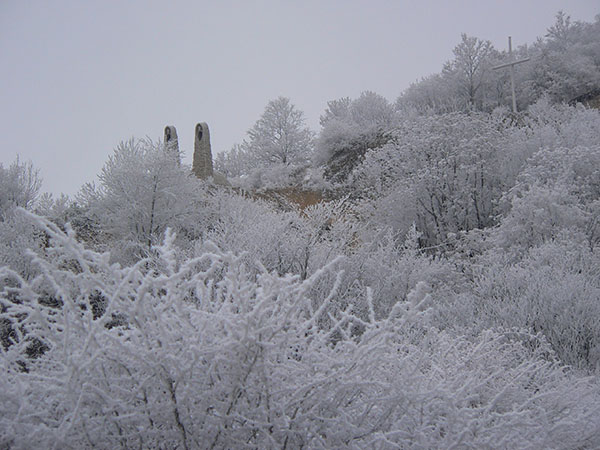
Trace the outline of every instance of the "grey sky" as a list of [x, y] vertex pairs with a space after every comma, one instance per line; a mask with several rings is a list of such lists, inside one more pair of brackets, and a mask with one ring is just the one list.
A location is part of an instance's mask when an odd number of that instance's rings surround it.
[[193, 128], [197, 122], [206, 121], [211, 129], [213, 153], [230, 149], [258, 119], [268, 101], [280, 95], [290, 97], [293, 103], [307, 114], [308, 124], [318, 132], [318, 120], [328, 101], [345, 96], [356, 97], [364, 90], [372, 90], [393, 101], [414, 80], [441, 70], [443, 62], [450, 59], [462, 32], [492, 41], [497, 48], [504, 49], [510, 33], [515, 44], [531, 43], [553, 23], [556, 12], [561, 8], [575, 20], [592, 21], [600, 11], [597, 0], [575, 0], [351, 1], [140, 1], [0, 1], [0, 132], [3, 137], [0, 160], [6, 166], [18, 155], [41, 169], [45, 191], [74, 194], [85, 181], [92, 181], [118, 142], [132, 136], [160, 138], [165, 124], [176, 125], [186, 163], [191, 163]]

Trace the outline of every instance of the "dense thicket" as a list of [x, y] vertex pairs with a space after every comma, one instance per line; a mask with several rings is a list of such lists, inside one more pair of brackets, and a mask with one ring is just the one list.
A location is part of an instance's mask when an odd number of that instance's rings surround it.
[[[558, 101], [595, 86], [598, 24], [572, 23], [561, 14], [546, 36], [529, 49], [537, 83], [524, 98], [528, 79], [521, 73], [520, 114], [493, 107], [506, 104], [506, 84], [490, 81], [484, 67], [503, 57], [486, 42], [465, 36], [442, 74], [412, 87], [394, 105], [373, 92], [329, 102], [316, 141], [304, 125], [302, 115], [284, 97], [271, 102], [241, 148], [219, 160], [238, 189], [218, 187], [195, 178], [156, 142], [131, 140], [119, 146], [100, 172], [97, 185], [85, 185], [75, 199], [39, 196], [40, 179], [32, 164], [17, 161], [6, 170], [0, 165], [0, 367], [0, 448], [596, 448], [600, 438], [600, 144], [600, 111]], [[296, 196], [318, 188], [327, 201], [299, 210], [266, 200], [265, 190], [283, 196], [293, 189]], [[475, 50], [482, 59], [478, 67], [465, 68], [459, 59]], [[537, 51], [553, 61], [553, 73], [536, 59]], [[574, 58], [581, 64], [578, 69], [559, 65]], [[425, 95], [433, 85], [436, 102]]]

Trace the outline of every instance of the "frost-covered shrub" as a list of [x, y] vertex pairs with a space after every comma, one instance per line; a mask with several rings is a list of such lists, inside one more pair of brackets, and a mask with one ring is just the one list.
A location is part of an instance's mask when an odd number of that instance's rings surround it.
[[597, 145], [600, 131], [600, 111], [593, 109], [586, 109], [580, 105], [576, 107], [560, 104], [553, 104], [546, 98], [542, 98], [528, 109], [519, 119], [519, 126], [512, 126], [506, 130], [505, 137], [501, 144], [501, 152], [503, 156], [499, 170], [506, 182], [507, 187], [512, 187], [516, 182], [517, 177], [525, 167], [528, 159], [541, 150], [548, 149], [587, 147]]
[[353, 188], [363, 200], [361, 210], [365, 216], [383, 226], [391, 227], [402, 237], [415, 222], [422, 235], [422, 243], [427, 246], [440, 244], [446, 241], [448, 233], [494, 225], [497, 212], [496, 203], [506, 188], [502, 175], [498, 169], [501, 165], [502, 155], [499, 150], [503, 135], [502, 126], [498, 119], [484, 114], [474, 114], [451, 113], [437, 116], [406, 118], [394, 131], [392, 141], [380, 148], [368, 151], [361, 165], [357, 167], [352, 176]]
[[[258, 260], [268, 271], [275, 271], [282, 275], [288, 273], [297, 273], [299, 262], [297, 252], [300, 245], [298, 231], [299, 223], [301, 219], [296, 212], [279, 212], [265, 202], [247, 198], [234, 194], [220, 193], [211, 198], [211, 207], [218, 211], [218, 219], [205, 236], [206, 240], [214, 243], [225, 251], [230, 251], [240, 255], [252, 267]], [[196, 245], [196, 253], [200, 254], [205, 251], [204, 244], [199, 241]]]
[[577, 204], [576, 199], [561, 186], [549, 189], [535, 185], [521, 196], [516, 196], [512, 199], [510, 212], [503, 221], [497, 232], [497, 237], [499, 244], [517, 253], [534, 246], [559, 239], [569, 229], [569, 234], [573, 234], [585, 228], [586, 214]]
[[44, 245], [45, 240], [45, 236], [36, 229], [29, 221], [25, 220], [19, 215], [12, 214], [9, 218], [0, 222], [0, 267], [6, 266], [17, 272], [24, 278], [28, 279], [37, 273], [37, 269], [31, 263], [31, 258], [28, 254], [29, 251], [41, 251]]
[[302, 166], [279, 163], [270, 165], [265, 167], [260, 167], [249, 170], [241, 176], [230, 180], [233, 186], [239, 187], [246, 190], [254, 190], [280, 188], [302, 185], [303, 179], [303, 175], [305, 172], [305, 165]]
[[[462, 278], [454, 269], [453, 265], [446, 260], [434, 257], [418, 250], [418, 235], [414, 229], [409, 234], [404, 244], [399, 244], [390, 231], [381, 230], [373, 235], [367, 240], [367, 236], [358, 234], [360, 230], [359, 225], [355, 225], [358, 240], [339, 265], [345, 272], [338, 296], [338, 301], [343, 305], [353, 303], [364, 316], [367, 309], [363, 294], [368, 286], [371, 290], [372, 300], [375, 315], [378, 319], [386, 317], [396, 303], [406, 301], [410, 292], [415, 288], [419, 282], [424, 282], [428, 285], [436, 307], [436, 317], [438, 314], [439, 302], [444, 302], [455, 291], [461, 288]], [[436, 319], [435, 324], [441, 326], [445, 325]]]
[[47, 193], [42, 194], [36, 202], [35, 207], [33, 210], [35, 213], [48, 219], [62, 228], [74, 218], [76, 209], [75, 204], [67, 195], [63, 194], [55, 198], [52, 194], [45, 192]]
[[541, 100], [527, 112], [513, 120], [503, 114], [453, 113], [430, 116], [405, 117], [395, 125], [387, 144], [371, 147], [349, 177], [348, 188], [354, 197], [360, 199], [359, 208], [362, 217], [379, 226], [393, 228], [399, 237], [403, 236], [415, 222], [422, 235], [422, 243], [427, 246], [439, 245], [447, 242], [448, 233], [486, 228], [496, 225], [501, 214], [506, 214], [510, 209], [507, 193], [531, 184], [539, 176], [549, 178], [554, 184], [558, 181], [567, 185], [567, 193], [578, 195], [577, 189], [589, 193], [597, 191], [598, 175], [597, 137], [600, 132], [600, 113], [594, 110], [563, 105], [552, 105], [546, 100]]
[[[6, 309], [1, 318], [12, 321], [16, 341], [2, 355], [3, 383], [1, 433], [4, 444], [20, 448], [62, 446], [111, 448], [131, 445], [197, 448], [212, 442], [219, 447], [234, 447], [236, 442], [268, 442], [275, 426], [277, 440], [284, 441], [287, 424], [280, 396], [297, 387], [283, 382], [291, 377], [286, 368], [282, 373], [276, 367], [287, 367], [293, 373], [309, 342], [328, 349], [329, 333], [316, 327], [316, 318], [327, 312], [330, 299], [322, 299], [322, 307], [315, 312], [303, 294], [314, 281], [300, 282], [294, 275], [280, 278], [263, 270], [257, 277], [249, 274], [240, 258], [215, 250], [179, 264], [176, 260], [172, 234], [168, 234], [164, 245], [156, 249], [158, 256], [125, 269], [110, 263], [109, 255], [89, 252], [49, 223], [41, 224], [52, 239], [47, 259], [36, 259], [41, 274], [29, 283], [8, 269], [3, 269], [4, 290], [2, 300]], [[33, 360], [25, 357], [30, 340], [36, 339], [47, 348]], [[93, 304], [100, 296], [104, 304], [99, 315]], [[57, 300], [54, 304], [39, 301], [46, 294]], [[238, 422], [244, 414], [250, 421]]]
[[543, 334], [558, 356], [564, 363], [583, 369], [592, 370], [600, 368], [600, 261], [596, 253], [571, 240], [564, 240], [559, 242], [548, 243], [530, 250], [517, 261], [511, 261], [508, 256], [490, 254], [481, 260], [482, 268], [475, 280], [475, 294], [474, 307], [476, 314], [475, 320], [484, 328], [497, 326], [512, 327], [524, 327]]
[[598, 225], [600, 198], [600, 145], [586, 147], [541, 149], [531, 157], [517, 179], [517, 183], [503, 198], [509, 209], [496, 234], [499, 244], [516, 252], [523, 249], [556, 239], [561, 235], [579, 236], [582, 241], [586, 240], [592, 249], [600, 239], [600, 232]]
[[[376, 318], [370, 289], [366, 290], [367, 317], [359, 318], [348, 309], [336, 312], [331, 307], [340, 286], [340, 274], [322, 298], [309, 300], [306, 294], [322, 275], [336, 272], [335, 261], [304, 280], [290, 275], [281, 277], [263, 270], [252, 276], [240, 257], [216, 249], [179, 263], [175, 257], [171, 232], [156, 250], [156, 257], [125, 268], [110, 263], [109, 255], [90, 252], [48, 222], [32, 218], [51, 237], [47, 258], [36, 258], [41, 275], [28, 282], [9, 269], [2, 269], [2, 317], [13, 323], [12, 344], [0, 354], [0, 445], [12, 448], [114, 448], [119, 447], [166, 448], [445, 448], [461, 446], [476, 448], [585, 448], [600, 439], [600, 400], [597, 383], [567, 371], [557, 363], [543, 337], [520, 330], [485, 331], [470, 339], [432, 328], [429, 317], [432, 299], [425, 284], [420, 282], [404, 301], [396, 303], [385, 318]], [[45, 347], [33, 357], [27, 355], [27, 349], [33, 339]], [[40, 301], [48, 293], [56, 302]]]
[[27, 255], [28, 250], [38, 251], [44, 244], [44, 236], [28, 222], [15, 212], [18, 207], [32, 209], [37, 201], [42, 181], [37, 170], [31, 162], [23, 163], [18, 158], [6, 169], [0, 162], [0, 267], [7, 266], [16, 271], [24, 278], [29, 278], [36, 272], [30, 263], [30, 259]]
[[[289, 273], [298, 274], [303, 279], [338, 256], [346, 253], [354, 235], [353, 222], [343, 219], [345, 205], [343, 200], [323, 203], [305, 208], [303, 212], [293, 211], [283, 212], [266, 202], [243, 197], [239, 195], [223, 192], [215, 195], [210, 199], [210, 207], [217, 211], [218, 220], [205, 236], [207, 240], [216, 244], [223, 250], [230, 251], [240, 255], [251, 266], [258, 262], [268, 270], [283, 275]], [[197, 252], [203, 252], [202, 244], [197, 244]]]

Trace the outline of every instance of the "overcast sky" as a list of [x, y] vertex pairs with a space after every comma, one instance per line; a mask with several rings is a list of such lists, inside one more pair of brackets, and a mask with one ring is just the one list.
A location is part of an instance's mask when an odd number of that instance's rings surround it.
[[363, 90], [373, 90], [392, 101], [415, 80], [441, 70], [463, 32], [490, 41], [499, 49], [506, 48], [509, 33], [515, 45], [531, 43], [553, 23], [556, 12], [562, 9], [574, 19], [591, 22], [600, 11], [598, 0], [463, 0], [379, 1], [375, 0], [265, 1], [53, 1], [0, 0], [0, 132], [3, 137], [0, 160], [6, 167], [18, 156], [40, 168], [44, 181], [43, 190], [73, 195], [85, 181], [93, 181], [117, 143], [132, 136], [159, 139], [166, 124], [176, 125], [186, 163], [191, 163], [194, 125], [203, 120], [210, 125], [213, 153], [229, 150], [259, 118], [268, 101], [282, 94], [306, 114], [308, 125], [318, 132], [318, 120], [328, 101], [346, 96], [357, 98]]

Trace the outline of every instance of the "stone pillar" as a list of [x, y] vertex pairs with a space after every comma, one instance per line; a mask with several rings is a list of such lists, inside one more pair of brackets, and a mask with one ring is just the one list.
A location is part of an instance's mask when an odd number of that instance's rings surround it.
[[164, 132], [164, 139], [165, 151], [169, 154], [173, 156], [177, 161], [180, 165], [180, 155], [179, 150], [178, 139], [176, 129], [174, 126], [166, 126]]
[[201, 179], [206, 179], [213, 176], [213, 166], [210, 139], [209, 129], [207, 124], [203, 122], [196, 125], [195, 132], [195, 138], [192, 170], [197, 177]]

